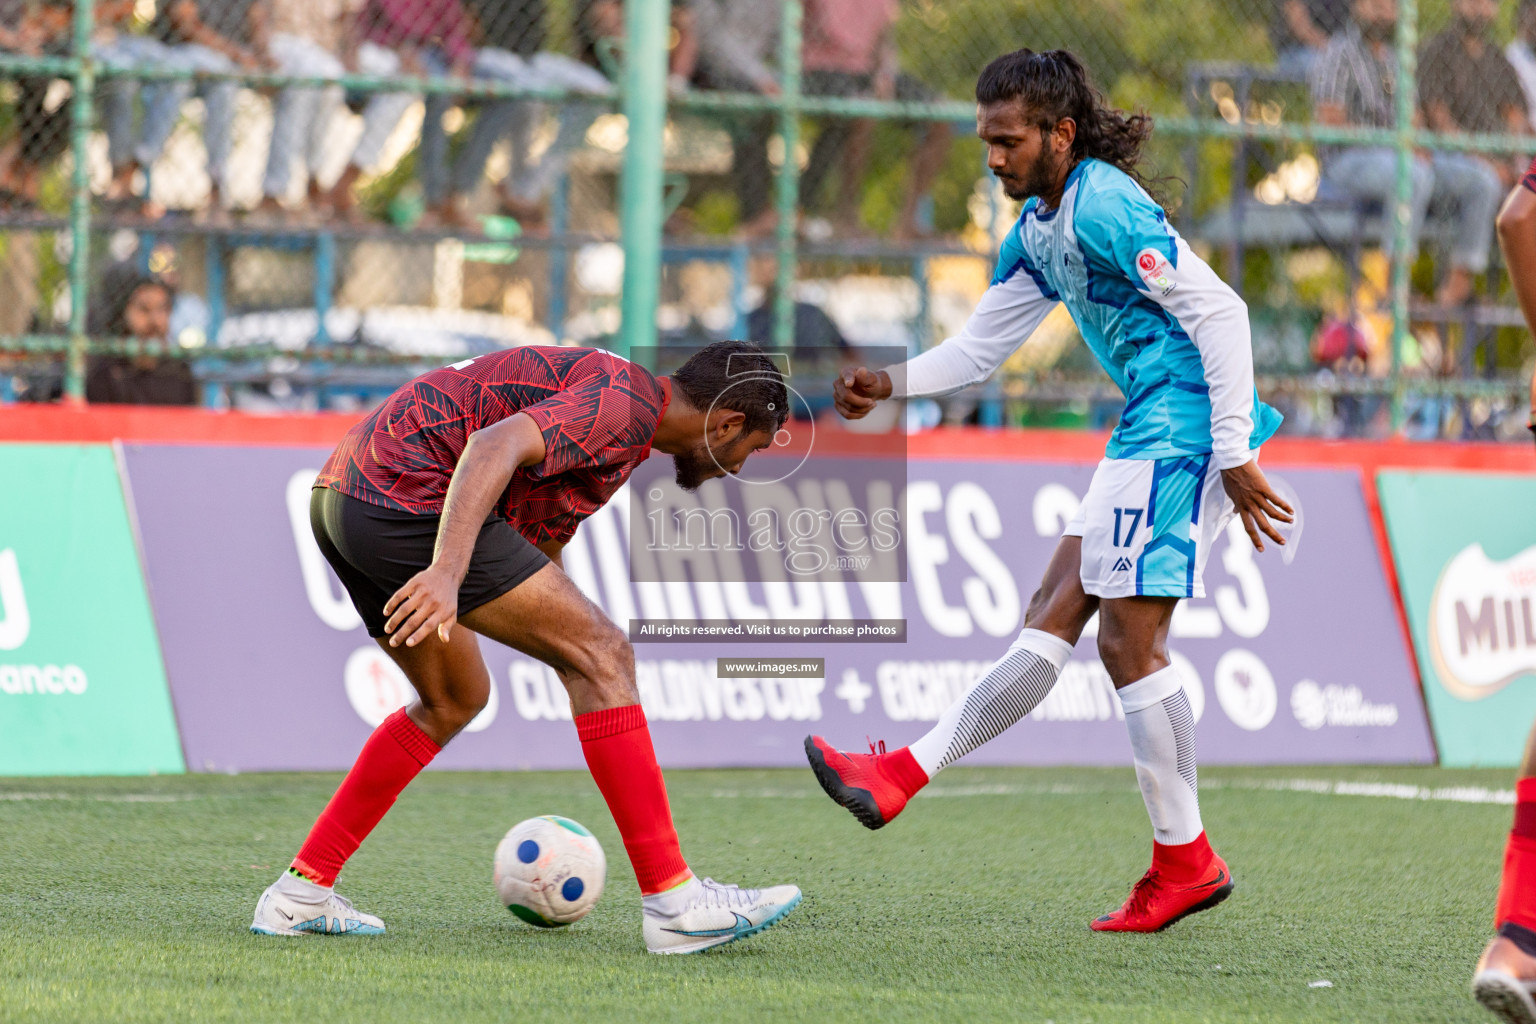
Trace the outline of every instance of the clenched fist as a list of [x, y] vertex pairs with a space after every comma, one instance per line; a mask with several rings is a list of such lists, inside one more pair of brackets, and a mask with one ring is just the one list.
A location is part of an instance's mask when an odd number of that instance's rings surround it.
[[845, 419], [854, 420], [863, 418], [872, 410], [878, 401], [888, 399], [892, 393], [892, 383], [886, 371], [872, 371], [864, 367], [845, 369], [834, 384], [833, 395], [836, 408]]

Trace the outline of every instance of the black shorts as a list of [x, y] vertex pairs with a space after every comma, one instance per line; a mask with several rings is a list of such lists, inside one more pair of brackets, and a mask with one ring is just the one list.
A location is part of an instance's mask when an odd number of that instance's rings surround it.
[[[310, 517], [312, 530], [320, 549], [341, 580], [372, 637], [386, 636], [384, 605], [401, 586], [431, 563], [440, 516], [413, 514], [373, 505], [329, 488], [317, 487], [312, 491]], [[548, 564], [549, 559], [506, 521], [493, 517], [482, 526], [458, 598], [458, 611], [461, 615], [508, 592]]]

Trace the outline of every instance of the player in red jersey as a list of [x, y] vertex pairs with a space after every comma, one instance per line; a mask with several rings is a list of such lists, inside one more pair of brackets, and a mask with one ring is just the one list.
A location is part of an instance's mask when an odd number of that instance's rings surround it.
[[[1486, 948], [1475, 969], [1472, 989], [1477, 1000], [1510, 1024], [1536, 1024], [1536, 920], [1536, 727], [1532, 730], [1517, 779], [1514, 821], [1508, 840], [1494, 923], [1497, 935]], [[1519, 184], [1511, 191], [1497, 219], [1499, 241], [1519, 303], [1530, 330], [1536, 334], [1536, 159]], [[1536, 435], [1536, 377], [1532, 377], [1528, 426]]]
[[783, 918], [801, 899], [794, 885], [747, 890], [695, 877], [683, 858], [635, 681], [633, 652], [624, 634], [563, 574], [559, 554], [582, 520], [609, 500], [653, 449], [673, 456], [679, 485], [687, 489], [739, 470], [751, 453], [768, 446], [788, 416], [787, 388], [773, 361], [748, 342], [722, 342], [703, 348], [668, 378], [602, 350], [527, 346], [470, 359], [425, 374], [408, 383], [350, 431], [324, 466], [312, 492], [311, 523], [320, 548], [340, 578], [369, 630], [412, 682], [418, 699], [381, 723], [315, 824], [290, 867], [259, 899], [251, 931], [279, 935], [383, 933], [385, 925], [333, 892], [338, 872], [414, 777], [486, 705], [492, 684], [478, 649], [477, 633], [539, 659], [554, 667], [568, 691], [586, 762], [613, 815], [642, 890], [643, 935], [652, 953], [690, 953], [754, 934]]

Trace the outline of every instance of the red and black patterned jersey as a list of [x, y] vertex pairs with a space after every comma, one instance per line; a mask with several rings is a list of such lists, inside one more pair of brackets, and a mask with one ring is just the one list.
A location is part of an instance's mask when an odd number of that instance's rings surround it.
[[522, 411], [532, 418], [543, 434], [547, 451], [542, 463], [518, 469], [494, 509], [533, 543], [568, 541], [581, 521], [607, 502], [648, 455], [659, 421], [670, 399], [670, 381], [656, 379], [643, 368], [604, 350], [528, 345], [478, 357], [425, 373], [402, 387], [369, 416], [351, 428], [323, 468], [315, 483], [379, 506], [422, 515], [441, 514], [452, 472], [473, 432]]
[[1536, 194], [1536, 159], [1534, 159], [1521, 179], [1521, 184], [1526, 188]]

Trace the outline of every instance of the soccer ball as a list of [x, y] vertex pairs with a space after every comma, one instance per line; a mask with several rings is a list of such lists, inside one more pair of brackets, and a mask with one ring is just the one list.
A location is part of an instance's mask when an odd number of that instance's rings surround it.
[[603, 892], [606, 875], [606, 859], [598, 840], [584, 827], [570, 818], [547, 814], [518, 823], [501, 839], [494, 857], [494, 881], [501, 900], [514, 915], [530, 925], [547, 928], [563, 927], [582, 918], [591, 910]]

